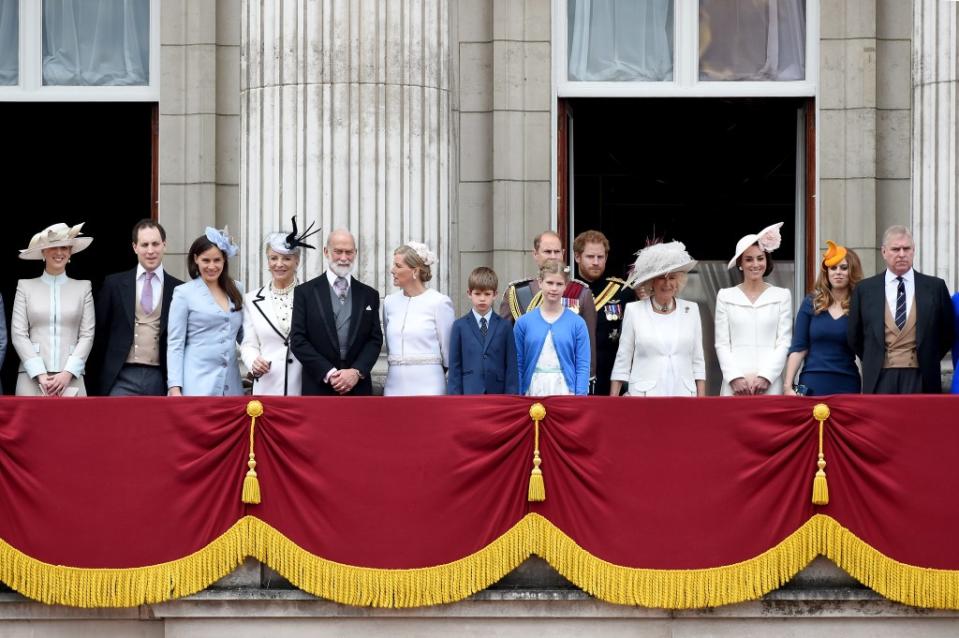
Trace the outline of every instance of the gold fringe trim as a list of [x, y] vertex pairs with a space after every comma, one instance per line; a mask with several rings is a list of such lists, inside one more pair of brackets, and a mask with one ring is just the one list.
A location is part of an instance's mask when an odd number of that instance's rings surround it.
[[534, 553], [541, 556], [569, 580], [597, 598], [612, 603], [672, 609], [711, 607], [756, 599], [784, 584], [819, 554], [825, 555], [860, 581], [888, 599], [915, 606], [959, 610], [959, 570], [941, 570], [910, 566], [886, 557], [827, 515], [817, 514], [779, 544], [756, 557], [734, 564], [711, 568], [682, 570], [630, 568], [616, 565], [593, 556], [541, 515], [530, 513], [499, 538], [473, 554], [447, 564], [415, 569], [382, 569], [353, 566], [330, 561], [307, 552], [271, 526], [252, 516], [245, 517], [206, 547], [184, 558], [156, 565], [125, 569], [74, 568], [42, 563], [0, 541], [0, 580], [25, 596], [44, 603], [84, 607], [126, 607], [165, 601], [198, 592], [235, 569], [249, 555], [270, 566], [301, 590], [342, 604], [395, 608], [424, 606], [459, 601], [499, 580]]

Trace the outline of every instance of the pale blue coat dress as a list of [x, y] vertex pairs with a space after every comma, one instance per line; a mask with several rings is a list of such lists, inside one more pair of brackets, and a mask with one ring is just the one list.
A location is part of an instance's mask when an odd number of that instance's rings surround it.
[[226, 312], [217, 304], [202, 278], [197, 278], [175, 288], [169, 312], [167, 345], [168, 387], [180, 386], [184, 395], [207, 396], [230, 396], [243, 394], [237, 355], [237, 345], [243, 322], [243, 313], [239, 311]]

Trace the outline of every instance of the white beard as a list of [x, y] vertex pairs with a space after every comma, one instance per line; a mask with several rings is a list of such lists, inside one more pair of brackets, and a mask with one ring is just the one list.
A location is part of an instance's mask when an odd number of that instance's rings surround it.
[[330, 262], [329, 268], [331, 272], [340, 277], [349, 277], [353, 270], [353, 265], [345, 266], [341, 266], [335, 263]]

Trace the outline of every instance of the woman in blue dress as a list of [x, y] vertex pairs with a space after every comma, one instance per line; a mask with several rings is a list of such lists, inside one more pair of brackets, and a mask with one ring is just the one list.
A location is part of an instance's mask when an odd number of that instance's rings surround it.
[[[861, 263], [855, 252], [827, 240], [827, 250], [823, 258], [813, 292], [804, 299], [797, 316], [785, 372], [784, 394], [819, 396], [835, 394], [853, 394], [861, 392], [861, 378], [854, 354], [848, 343], [847, 336], [849, 305], [854, 287], [864, 278]], [[796, 382], [796, 375], [801, 365], [803, 370]]]
[[520, 393], [529, 396], [568, 395], [586, 395], [588, 391], [591, 359], [589, 333], [584, 319], [564, 305], [563, 295], [568, 281], [564, 265], [555, 260], [547, 260], [540, 268], [538, 280], [543, 297], [541, 306], [527, 313], [517, 320], [514, 330], [520, 386]]
[[226, 396], [243, 394], [237, 359], [237, 345], [243, 321], [242, 308], [242, 294], [236, 282], [229, 277], [228, 258], [237, 255], [237, 248], [230, 240], [226, 232], [208, 227], [205, 234], [194, 241], [187, 256], [188, 270], [192, 280], [175, 288], [169, 312], [167, 354], [169, 395]]

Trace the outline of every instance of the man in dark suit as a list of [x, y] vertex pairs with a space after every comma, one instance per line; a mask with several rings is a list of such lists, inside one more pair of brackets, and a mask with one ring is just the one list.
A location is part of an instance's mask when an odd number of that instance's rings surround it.
[[451, 395], [476, 394], [518, 394], [517, 359], [512, 324], [492, 311], [492, 306], [498, 287], [498, 278], [495, 272], [486, 266], [473, 269], [468, 279], [468, 293], [472, 306], [471, 310], [454, 322], [450, 335], [448, 380], [447, 393]]
[[183, 282], [163, 270], [162, 261], [166, 246], [166, 232], [160, 224], [145, 218], [135, 225], [132, 233], [133, 249], [138, 259], [138, 266], [131, 270], [110, 275], [105, 280], [96, 301], [96, 331], [93, 360], [99, 363], [97, 390], [99, 394], [113, 396], [166, 395], [166, 343], [168, 314], [174, 288]]
[[905, 226], [892, 226], [884, 233], [881, 250], [887, 269], [883, 272], [860, 282], [854, 290], [850, 306], [848, 337], [850, 346], [862, 361], [864, 393], [886, 394], [941, 393], [940, 361], [952, 346], [954, 332], [952, 303], [945, 283], [942, 279], [917, 272], [912, 268], [916, 245], [910, 232]]
[[329, 265], [328, 270], [295, 289], [290, 336], [291, 351], [303, 365], [302, 395], [372, 395], [371, 371], [379, 355], [383, 340], [379, 309], [380, 300], [377, 291], [350, 276], [357, 253], [354, 237], [348, 231], [342, 229], [331, 232], [323, 251]]

